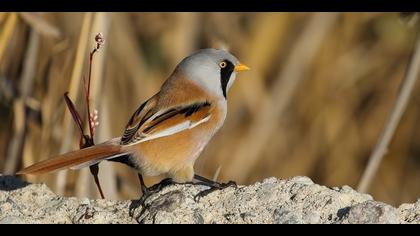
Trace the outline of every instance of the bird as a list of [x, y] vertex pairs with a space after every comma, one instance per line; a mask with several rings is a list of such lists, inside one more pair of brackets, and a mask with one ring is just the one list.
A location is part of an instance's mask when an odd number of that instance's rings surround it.
[[165, 81], [158, 92], [143, 103], [139, 107], [130, 118], [121, 137], [117, 137], [96, 145], [83, 149], [69, 152], [34, 164], [21, 170], [16, 174], [42, 174], [65, 169], [78, 169], [94, 165], [105, 160], [123, 163], [137, 171], [140, 181], [143, 195], [151, 191], [144, 183], [143, 176], [151, 176], [166, 175], [169, 182], [184, 183], [190, 182], [194, 179], [201, 181], [211, 187], [222, 187], [218, 183], [198, 175], [193, 171], [195, 162], [211, 139], [222, 126], [227, 115], [227, 95], [235, 80], [238, 72], [246, 71], [250, 69], [229, 52], [222, 49], [207, 48], [198, 50], [185, 58], [176, 66], [172, 73]]

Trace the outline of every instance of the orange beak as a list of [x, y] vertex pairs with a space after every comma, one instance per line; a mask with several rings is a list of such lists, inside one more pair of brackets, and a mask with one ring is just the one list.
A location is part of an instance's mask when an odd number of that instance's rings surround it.
[[251, 69], [247, 66], [243, 64], [240, 64], [234, 67], [234, 69], [235, 72], [238, 72], [250, 70]]

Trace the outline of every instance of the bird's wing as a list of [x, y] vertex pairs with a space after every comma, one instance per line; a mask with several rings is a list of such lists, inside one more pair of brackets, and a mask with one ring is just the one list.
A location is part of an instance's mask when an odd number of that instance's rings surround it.
[[124, 133], [121, 140], [121, 145], [131, 145], [150, 140], [171, 135], [180, 132], [184, 130], [193, 128], [209, 120], [211, 113], [212, 107], [210, 103], [206, 101], [195, 101], [190, 103], [176, 106], [168, 107], [164, 109], [149, 109], [149, 111], [144, 111], [148, 106], [143, 104], [130, 120]]
[[134, 113], [131, 117], [129, 121], [121, 138], [121, 143], [122, 145], [130, 143], [131, 141], [138, 131], [141, 125], [152, 115], [153, 115], [153, 111], [156, 106], [157, 102], [157, 95], [155, 95], [141, 105]]

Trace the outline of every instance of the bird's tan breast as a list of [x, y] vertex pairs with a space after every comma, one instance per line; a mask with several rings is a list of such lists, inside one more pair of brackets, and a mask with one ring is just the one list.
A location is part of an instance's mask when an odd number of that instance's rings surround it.
[[171, 88], [180, 88], [166, 92], [167, 97], [161, 100], [161, 104], [168, 106], [172, 104], [182, 104], [187, 103], [191, 100], [204, 100], [210, 102], [211, 106], [209, 120], [198, 125], [193, 128], [184, 130], [180, 132], [167, 136], [147, 141], [128, 147], [134, 155], [135, 160], [139, 166], [140, 171], [143, 175], [150, 176], [174, 172], [186, 167], [192, 167], [195, 161], [212, 137], [222, 125], [226, 116], [226, 101], [221, 101], [207, 94], [199, 88], [191, 84], [184, 84], [177, 81], [176, 85]]
[[191, 129], [188, 129], [172, 135], [140, 143], [132, 148], [136, 149], [137, 156], [140, 166], [144, 168], [143, 172], [156, 172], [154, 173], [143, 173], [147, 175], [161, 174], [174, 171], [190, 165], [192, 166], [204, 148], [222, 124], [226, 115], [225, 109], [221, 107], [216, 106], [211, 115], [209, 120]]

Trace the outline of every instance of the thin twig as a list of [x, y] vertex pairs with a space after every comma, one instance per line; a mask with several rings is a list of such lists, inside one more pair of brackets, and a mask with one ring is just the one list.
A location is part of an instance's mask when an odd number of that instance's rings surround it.
[[[85, 141], [82, 148], [85, 148], [94, 145], [94, 138], [95, 132], [94, 128], [95, 124], [95, 118], [90, 116], [92, 115], [90, 107], [91, 84], [92, 74], [93, 61], [95, 53], [99, 50], [104, 43], [104, 38], [101, 32], [95, 36], [96, 45], [94, 49], [90, 52], [89, 57], [88, 80], [86, 85], [86, 79], [87, 78], [83, 77], [84, 90], [85, 94], [85, 99], [87, 111], [87, 116], [90, 135], [85, 135], [80, 139]], [[90, 171], [93, 177], [98, 190], [102, 199], [105, 199], [100, 182], [98, 177], [99, 169], [99, 165], [97, 162], [96, 164], [89, 166]], [[95, 29], [96, 22], [98, 21], [98, 14], [95, 14], [94, 22], [91, 30]], [[83, 174], [86, 172], [82, 172], [78, 179], [83, 179], [85, 175]]]
[[87, 86], [86, 84], [86, 80], [84, 76], [83, 79], [85, 87], [85, 95], [87, 110], [88, 122], [90, 134], [91, 141], [93, 146], [94, 142], [93, 143], [94, 136], [94, 130], [91, 119], [90, 114], [91, 116], [90, 107], [90, 97], [91, 79], [92, 71], [93, 57], [95, 53], [99, 51], [100, 47], [104, 44], [104, 39], [102, 33], [100, 33], [95, 36], [96, 45], [94, 49], [90, 52], [89, 58], [88, 79]]
[[410, 97], [414, 88], [415, 83], [419, 77], [420, 67], [420, 37], [418, 37], [416, 43], [415, 50], [408, 68], [408, 72], [405, 79], [403, 80], [403, 84], [399, 94], [393, 108], [392, 112], [389, 117], [384, 129], [371, 155], [367, 166], [362, 176], [357, 189], [360, 192], [366, 192], [369, 188], [371, 184], [381, 162], [385, 154], [387, 153], [389, 144], [392, 138], [404, 112], [407, 106]]
[[[101, 49], [105, 41], [104, 35], [101, 33], [97, 33], [95, 36], [96, 48], [92, 52], [92, 64], [90, 70], [91, 75], [89, 85], [89, 100], [98, 101], [102, 104], [102, 100], [99, 96], [100, 87], [102, 87], [105, 75], [104, 73], [105, 63], [105, 59], [106, 49]], [[101, 185], [98, 183], [100, 178], [104, 184], [103, 189], [107, 192], [106, 194], [109, 199], [110, 195], [115, 197], [115, 195], [109, 191], [115, 188], [115, 182], [113, 172], [108, 170], [109, 168], [104, 171], [98, 173], [103, 173], [100, 177], [95, 171], [99, 163], [97, 163], [96, 166], [90, 166], [91, 173], [94, 177], [96, 186], [99, 191], [101, 197], [104, 198], [104, 194], [101, 189]], [[104, 32], [106, 36], [110, 27], [109, 13], [95, 13], [92, 28], [92, 32]], [[97, 110], [95, 108], [101, 104], [96, 104], [91, 110], [94, 112], [90, 118], [90, 125], [93, 126], [93, 134], [95, 138], [99, 141], [107, 140], [102, 137], [98, 137], [99, 132], [100, 130], [95, 126], [99, 127], [99, 123], [97, 119], [98, 114], [96, 114]], [[101, 56], [94, 56], [101, 50]], [[101, 162], [101, 169], [107, 168]], [[80, 180], [83, 181], [83, 176], [79, 176]], [[90, 105], [95, 104], [93, 101]], [[101, 112], [101, 117], [104, 117], [102, 113]], [[92, 195], [93, 193], [91, 190], [90, 192]], [[101, 127], [99, 128], [103, 128], [103, 124]], [[105, 136], [109, 138], [109, 135]], [[93, 64], [93, 59], [95, 61]]]
[[[89, 128], [90, 136], [93, 142], [94, 133], [93, 135], [93, 128], [92, 123], [90, 119], [91, 112], [90, 111], [90, 91], [91, 77], [92, 67], [93, 57], [95, 53], [97, 50], [95, 47], [91, 53], [90, 52], [89, 61], [88, 78], [88, 82], [87, 82], [85, 95], [87, 110], [88, 124]], [[84, 79], [85, 81], [85, 78]]]

